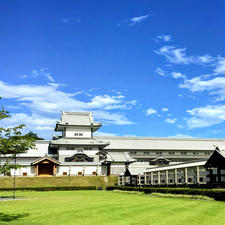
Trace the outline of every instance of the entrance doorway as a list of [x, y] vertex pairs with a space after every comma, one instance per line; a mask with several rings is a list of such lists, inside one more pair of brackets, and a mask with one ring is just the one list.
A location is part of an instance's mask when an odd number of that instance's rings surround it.
[[44, 163], [46, 164], [40, 163], [38, 167], [38, 176], [52, 176], [53, 174], [53, 165], [55, 164], [49, 163]]
[[47, 156], [40, 158], [34, 161], [30, 164], [34, 166], [35, 174], [37, 176], [55, 176], [57, 172], [57, 166], [61, 164], [56, 160], [56, 159], [55, 159]]

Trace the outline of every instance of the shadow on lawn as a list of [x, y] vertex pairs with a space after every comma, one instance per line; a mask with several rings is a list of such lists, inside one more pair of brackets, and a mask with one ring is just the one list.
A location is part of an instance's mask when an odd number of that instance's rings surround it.
[[14, 220], [17, 220], [21, 218], [28, 217], [29, 215], [29, 213], [20, 213], [16, 214], [4, 213], [0, 213], [0, 222], [2, 221], [6, 222], [10, 222]]

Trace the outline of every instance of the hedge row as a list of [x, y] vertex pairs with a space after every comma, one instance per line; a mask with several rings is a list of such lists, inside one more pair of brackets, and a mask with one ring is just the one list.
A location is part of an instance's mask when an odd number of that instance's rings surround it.
[[133, 191], [138, 191], [146, 193], [151, 193], [155, 192], [164, 193], [179, 194], [194, 195], [198, 195], [207, 196], [215, 199], [216, 200], [225, 201], [225, 191], [223, 190], [206, 189], [202, 189], [184, 188], [169, 188], [151, 187], [126, 187], [128, 186], [122, 187], [122, 186], [120, 187], [110, 186], [105, 188], [107, 189], [105, 190], [113, 190], [118, 189], [116, 190]]
[[[75, 190], [96, 190], [96, 189], [100, 190], [99, 187], [93, 186], [79, 186], [75, 187], [71, 186], [72, 187], [33, 187], [25, 188], [27, 187], [23, 188], [15, 188], [16, 192], [18, 190], [36, 191], [58, 191]], [[10, 188], [0, 188], [0, 191], [11, 191], [14, 189]]]

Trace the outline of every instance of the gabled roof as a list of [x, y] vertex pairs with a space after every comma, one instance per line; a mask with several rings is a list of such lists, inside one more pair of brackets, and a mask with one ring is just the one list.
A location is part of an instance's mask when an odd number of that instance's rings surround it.
[[106, 154], [107, 158], [103, 161], [106, 162], [123, 162], [127, 163], [125, 162], [130, 163], [137, 161], [131, 157], [128, 152], [107, 152]]
[[88, 146], [104, 146], [102, 147], [109, 145], [109, 142], [105, 140], [99, 140], [88, 138], [78, 138], [80, 139], [72, 138], [58, 138], [60, 139], [52, 140], [51, 139], [50, 144], [57, 145], [74, 145], [85, 146], [83, 145]]
[[77, 156], [82, 156], [86, 158], [88, 160], [86, 161], [91, 161], [92, 160], [93, 161], [94, 156], [89, 156], [91, 155], [86, 154], [83, 152], [76, 152], [76, 153], [69, 157], [67, 157], [65, 158], [65, 162], [70, 162]]
[[220, 167], [225, 168], [225, 150], [220, 150], [217, 146], [216, 148], [212, 155], [210, 156], [205, 165], [207, 167]]
[[164, 157], [161, 156], [154, 159], [150, 161], [152, 162], [155, 162], [161, 160], [168, 162], [170, 162], [170, 160]]
[[97, 122], [95, 122], [93, 118], [93, 114], [90, 112], [62, 112], [60, 121], [57, 121], [55, 131], [58, 131], [62, 130], [63, 127], [68, 126], [84, 126], [91, 127], [95, 130], [94, 131], [101, 127], [101, 123]]
[[42, 157], [33, 161], [31, 164], [32, 165], [38, 164], [39, 163], [45, 160], [51, 161], [52, 162], [58, 165], [60, 164], [60, 162], [53, 158], [47, 156], [43, 156], [45, 157]]
[[145, 171], [145, 173], [150, 172], [159, 171], [163, 171], [171, 169], [178, 169], [187, 167], [204, 166], [206, 162], [206, 160], [197, 160], [195, 161], [185, 162], [181, 163], [173, 164], [165, 166], [161, 166], [152, 168], [147, 168]]
[[147, 168], [137, 168], [139, 167], [134, 168], [130, 167], [131, 168], [127, 168], [127, 170], [126, 170], [124, 175], [136, 175], [143, 174], [146, 169]]
[[114, 150], [116, 151], [117, 149], [124, 150], [132, 150], [137, 151], [150, 150], [155, 151], [163, 150], [180, 151], [185, 150], [196, 151], [203, 151], [208, 150], [212, 151], [216, 148], [213, 146], [217, 146], [221, 148], [224, 148], [225, 144], [225, 140], [223, 139], [210, 139], [188, 138], [166, 138], [144, 137], [120, 137], [94, 136], [95, 139], [100, 140], [108, 140], [111, 144], [104, 149], [109, 150]]

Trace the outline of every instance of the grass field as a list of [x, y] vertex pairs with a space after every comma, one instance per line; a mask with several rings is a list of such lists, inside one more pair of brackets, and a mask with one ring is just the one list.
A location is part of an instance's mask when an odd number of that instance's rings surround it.
[[[66, 191], [44, 192], [27, 192], [17, 191], [17, 197], [26, 197], [27, 199], [11, 201], [0, 201], [0, 224], [37, 225], [87, 225], [145, 225], [149, 224], [154, 225], [225, 225], [225, 206], [224, 202], [184, 199], [173, 198], [155, 197], [145, 194], [133, 194], [104, 191]], [[11, 194], [4, 192], [0, 192], [0, 196]]]

